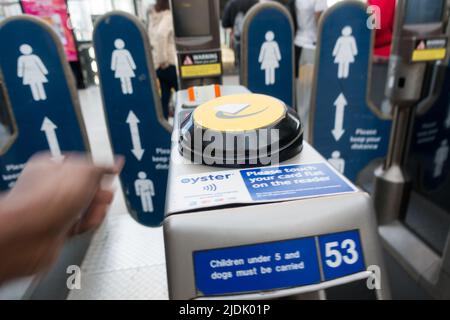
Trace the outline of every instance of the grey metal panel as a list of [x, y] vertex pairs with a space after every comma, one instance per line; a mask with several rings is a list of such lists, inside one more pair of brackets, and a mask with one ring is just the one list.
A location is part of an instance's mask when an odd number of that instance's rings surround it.
[[[284, 204], [285, 210], [280, 212], [278, 204], [270, 204], [255, 206], [248, 206], [226, 209], [218, 211], [214, 210], [195, 213], [174, 215], [165, 219], [164, 230], [168, 276], [171, 299], [191, 299], [197, 296], [195, 285], [192, 252], [200, 250], [236, 246], [318, 235], [354, 229], [359, 229], [364, 249], [366, 266], [377, 265], [384, 269], [373, 210], [370, 199], [367, 194], [359, 192], [354, 194], [289, 202]], [[379, 293], [381, 298], [389, 298], [389, 293], [387, 277], [383, 271], [382, 282], [382, 289]]]
[[449, 241], [447, 241], [447, 246], [442, 257], [437, 254], [421, 239], [399, 221], [395, 221], [387, 225], [384, 225], [379, 228], [380, 234], [385, 248], [408, 273], [414, 281], [427, 290], [434, 298], [441, 299], [450, 299], [449, 284], [450, 286], [448, 268], [449, 264], [448, 255], [449, 250], [448, 245]]
[[[416, 230], [423, 235], [423, 230], [427, 229], [427, 222], [439, 216], [434, 216], [438, 210], [430, 203], [426, 204], [423, 200], [417, 202], [417, 197], [411, 197], [411, 178], [405, 163], [408, 157], [410, 145], [413, 138], [412, 131], [416, 114], [426, 112], [441, 91], [439, 87], [443, 77], [437, 71], [442, 70], [444, 65], [448, 64], [449, 54], [444, 60], [434, 63], [430, 89], [426, 88], [428, 92], [422, 92], [426, 85], [425, 71], [427, 67], [426, 62], [412, 62], [410, 56], [411, 50], [416, 48], [411, 43], [416, 37], [421, 38], [436, 37], [447, 38], [450, 33], [450, 25], [443, 29], [448, 20], [448, 16], [444, 16], [443, 21], [425, 25], [419, 24], [405, 26], [407, 1], [401, 0], [397, 4], [395, 29], [388, 76], [388, 84], [386, 93], [394, 106], [394, 120], [389, 151], [384, 167], [377, 170], [375, 185], [374, 200], [381, 225], [380, 230], [384, 245], [388, 251], [411, 276], [415, 280], [435, 298], [450, 298], [450, 293], [448, 289], [448, 271], [450, 267], [450, 235], [448, 235], [444, 247], [442, 256], [438, 255], [430, 246], [401, 222], [408, 211], [408, 204], [410, 213], [416, 210], [425, 204], [429, 217], [417, 219], [413, 222], [422, 226]], [[402, 86], [398, 85], [397, 80], [405, 77], [409, 82]], [[432, 245], [436, 246], [435, 236]]]

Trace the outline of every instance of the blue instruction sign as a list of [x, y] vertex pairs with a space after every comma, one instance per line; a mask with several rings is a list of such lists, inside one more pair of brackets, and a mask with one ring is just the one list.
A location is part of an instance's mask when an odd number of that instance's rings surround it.
[[293, 44], [294, 30], [292, 20], [289, 13], [282, 5], [272, 2], [264, 2], [256, 5], [250, 9], [245, 18], [243, 25], [241, 58], [242, 62], [241, 69], [241, 83], [254, 93], [259, 93], [269, 95], [279, 99], [289, 106], [294, 107], [295, 104], [294, 99], [294, 48]]
[[372, 161], [385, 156], [388, 148], [391, 126], [391, 121], [382, 119], [379, 111], [374, 107], [370, 107], [367, 102], [367, 95], [368, 81], [372, 52], [372, 30], [367, 27], [368, 15], [365, 4], [356, 2], [342, 2], [329, 9], [324, 15], [319, 32], [319, 42], [317, 48], [317, 59], [312, 98], [310, 124], [310, 136], [313, 146], [339, 171], [355, 183], [360, 172]]
[[324, 162], [298, 165], [292, 165], [223, 171], [212, 173], [205, 173], [179, 176], [175, 181], [174, 190], [177, 190], [177, 196], [168, 205], [168, 212], [179, 212], [201, 208], [237, 204], [264, 202], [274, 202], [310, 198], [331, 196], [356, 192], [356, 187], [350, 182], [339, 174], [328, 163]]
[[299, 287], [315, 284], [347, 276], [365, 271], [364, 257], [360, 239], [358, 230], [333, 234], [250, 245], [193, 252], [196, 286], [199, 293], [205, 296], [254, 292]]
[[319, 283], [321, 279], [317, 253], [314, 237], [300, 239], [230, 248], [194, 252], [195, 279], [198, 291], [205, 295], [213, 295], [231, 293], [259, 291], [295, 287]]
[[141, 223], [148, 226], [159, 226], [164, 216], [166, 187], [170, 155], [170, 135], [168, 131], [162, 124], [162, 114], [159, 97], [156, 90], [155, 76], [152, 61], [149, 40], [144, 28], [135, 17], [121, 12], [112, 12], [99, 19], [95, 27], [93, 39], [100, 76], [101, 89], [110, 138], [114, 152], [125, 156], [126, 162], [120, 177], [126, 200], [131, 215]]
[[253, 201], [264, 201], [283, 200], [291, 198], [301, 198], [331, 195], [356, 191], [354, 187], [337, 174], [325, 163], [315, 163], [307, 165], [295, 165], [267, 168], [261, 168], [242, 170], [240, 172], [250, 195]]
[[359, 233], [356, 229], [355, 231], [351, 231], [334, 234], [319, 236], [319, 244], [322, 261], [322, 268], [325, 280], [327, 281], [339, 278], [365, 270], [365, 265], [362, 246]]
[[0, 191], [6, 190], [13, 187], [25, 164], [32, 155], [40, 151], [49, 151], [53, 159], [57, 161], [63, 160], [67, 151], [74, 151], [85, 152], [87, 148], [86, 135], [81, 116], [81, 112], [76, 95], [76, 89], [69, 65], [66, 60], [63, 47], [58, 37], [48, 24], [39, 19], [28, 16], [18, 16], [3, 20], [0, 25], [0, 66], [1, 80], [5, 87], [17, 133], [14, 141], [0, 156]]

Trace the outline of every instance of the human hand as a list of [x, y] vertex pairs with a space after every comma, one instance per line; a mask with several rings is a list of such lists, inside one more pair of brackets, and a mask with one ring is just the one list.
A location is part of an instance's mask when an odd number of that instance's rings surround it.
[[112, 166], [96, 166], [84, 156], [74, 154], [69, 156], [61, 163], [52, 162], [48, 154], [41, 154], [30, 159], [13, 189], [0, 200], [0, 261], [0, 282], [7, 278], [31, 274], [44, 270], [49, 267], [57, 257], [66, 239], [73, 235], [97, 228], [101, 223], [113, 198], [113, 192], [110, 185], [105, 186], [101, 185], [105, 178], [119, 173], [123, 165], [122, 157]]

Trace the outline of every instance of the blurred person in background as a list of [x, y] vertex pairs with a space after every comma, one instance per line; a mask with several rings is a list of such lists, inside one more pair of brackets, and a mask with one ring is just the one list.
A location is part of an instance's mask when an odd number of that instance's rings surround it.
[[12, 190], [0, 195], [0, 285], [6, 281], [47, 271], [58, 257], [66, 240], [78, 234], [94, 230], [100, 226], [113, 199], [114, 193], [110, 185], [105, 185], [110, 179], [104, 179], [118, 174], [123, 166], [123, 159], [119, 158], [113, 166], [96, 166], [83, 155], [72, 154], [67, 156], [63, 162], [58, 163], [52, 160], [50, 154], [39, 154], [29, 160]]
[[295, 69], [296, 79], [299, 75], [299, 67], [301, 55], [303, 47], [314, 46], [317, 41], [317, 35], [318, 23], [321, 15], [327, 8], [327, 1], [325, 0], [292, 0], [288, 7], [292, 7], [294, 1], [295, 1], [295, 15], [292, 20], [296, 21], [297, 26], [294, 40], [295, 48]]
[[376, 18], [380, 21], [380, 29], [376, 30], [375, 42], [374, 55], [379, 58], [386, 59], [390, 56], [393, 33], [394, 32], [395, 14], [396, 0], [368, 0], [368, 5], [372, 6], [376, 6], [380, 9], [374, 12], [379, 12], [380, 16]]
[[244, 18], [249, 9], [259, 1], [257, 0], [229, 0], [226, 4], [224, 10], [222, 18], [222, 27], [226, 29], [232, 29], [233, 48], [235, 55], [235, 65], [239, 67], [240, 61], [240, 47], [242, 31]]
[[373, 55], [374, 56], [372, 70], [372, 90], [373, 95], [372, 100], [378, 102], [374, 103], [379, 106], [382, 113], [388, 116], [392, 115], [393, 108], [389, 100], [384, 96], [384, 83], [386, 79], [388, 71], [388, 61], [391, 51], [392, 40], [394, 31], [395, 17], [396, 0], [368, 0], [368, 5], [377, 7], [368, 12], [376, 14], [375, 18], [378, 24], [375, 36]]
[[169, 116], [169, 105], [172, 89], [176, 91], [178, 90], [176, 63], [176, 54], [174, 37], [173, 20], [170, 9], [169, 0], [157, 0], [155, 5], [148, 10], [148, 32], [152, 47], [153, 60], [160, 85], [161, 91], [161, 100], [164, 116], [167, 120]]

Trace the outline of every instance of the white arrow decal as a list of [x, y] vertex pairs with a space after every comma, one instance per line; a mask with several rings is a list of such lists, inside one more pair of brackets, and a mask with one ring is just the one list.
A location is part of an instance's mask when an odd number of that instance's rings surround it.
[[344, 118], [345, 107], [346, 107], [348, 103], [344, 95], [344, 94], [341, 93], [334, 103], [335, 107], [336, 107], [335, 120], [334, 128], [332, 131], [332, 133], [336, 141], [339, 141], [342, 137], [344, 135], [345, 131], [343, 128]]
[[133, 147], [130, 151], [134, 154], [139, 162], [142, 158], [145, 151], [142, 147], [141, 142], [138, 125], [140, 121], [137, 117], [133, 111], [130, 111], [126, 120], [127, 123], [129, 124], [132, 141]]
[[46, 116], [44, 119], [40, 130], [44, 132], [49, 146], [50, 152], [54, 161], [62, 161], [65, 157], [62, 155], [58, 140], [55, 132], [58, 127], [48, 118]]

